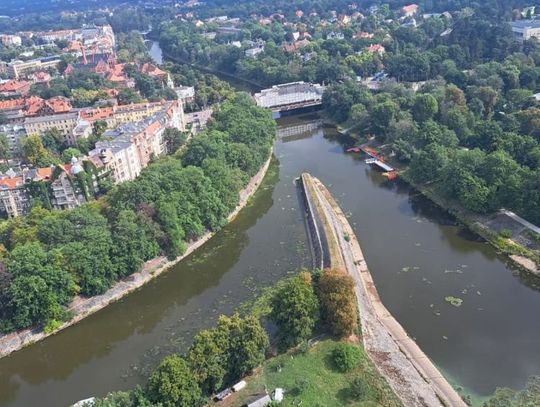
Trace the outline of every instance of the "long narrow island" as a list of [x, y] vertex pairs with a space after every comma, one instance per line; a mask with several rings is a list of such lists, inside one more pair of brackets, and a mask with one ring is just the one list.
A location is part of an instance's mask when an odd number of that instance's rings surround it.
[[316, 178], [305, 172], [301, 177], [300, 181], [306, 205], [310, 237], [314, 251], [315, 263], [328, 267], [339, 267], [347, 271], [354, 279], [360, 317], [363, 344], [368, 354], [378, 369], [398, 396], [406, 406], [453, 406], [466, 407], [465, 403], [431, 361], [384, 306], [379, 296], [357, 239], [345, 215], [326, 187]]

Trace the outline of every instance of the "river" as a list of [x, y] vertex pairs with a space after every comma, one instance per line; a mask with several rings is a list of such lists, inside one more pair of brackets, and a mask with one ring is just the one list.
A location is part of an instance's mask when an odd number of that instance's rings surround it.
[[[312, 116], [279, 119], [280, 130], [275, 144], [275, 159], [261, 189], [237, 218], [194, 254], [141, 289], [54, 336], [0, 360], [0, 407], [58, 407], [94, 395], [103, 395], [112, 390], [128, 389], [144, 381], [144, 373], [168, 352], [185, 349], [194, 333], [213, 324], [219, 314], [232, 312], [239, 304], [256, 295], [257, 291], [300, 267], [310, 265], [303, 222], [293, 180], [303, 171], [308, 171], [325, 183], [350, 217], [383, 301], [396, 318], [452, 383], [464, 387], [478, 403], [498, 386], [523, 387], [530, 375], [540, 374], [540, 325], [534, 316], [540, 307], [540, 293], [507, 266], [492, 248], [455, 224], [451, 218], [402, 182], [388, 182], [356, 155], [343, 153], [347, 142], [331, 128], [320, 128], [301, 133], [291, 130], [291, 126], [314, 124], [319, 118]], [[454, 307], [444, 300], [450, 295], [464, 299], [461, 307]]]

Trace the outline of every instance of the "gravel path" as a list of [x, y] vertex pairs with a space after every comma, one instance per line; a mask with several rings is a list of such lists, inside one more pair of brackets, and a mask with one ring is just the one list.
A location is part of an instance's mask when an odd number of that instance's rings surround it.
[[362, 330], [362, 338], [366, 351], [377, 367], [406, 407], [427, 406], [447, 406], [466, 407], [465, 403], [457, 393], [428, 358], [383, 305], [380, 299], [356, 237], [346, 217], [324, 185], [317, 179], [305, 173], [304, 179], [312, 184], [325, 216], [328, 220], [332, 230], [324, 232], [331, 234], [341, 249], [341, 258], [335, 262], [343, 264], [354, 280]]

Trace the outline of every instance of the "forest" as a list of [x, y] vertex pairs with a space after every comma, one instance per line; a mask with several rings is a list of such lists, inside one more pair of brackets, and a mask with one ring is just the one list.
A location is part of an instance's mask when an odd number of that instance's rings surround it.
[[255, 106], [247, 94], [235, 94], [218, 108], [206, 131], [200, 134], [177, 156], [159, 159], [149, 165], [136, 180], [118, 185], [102, 198], [72, 210], [50, 211], [37, 205], [28, 216], [11, 219], [0, 224], [0, 328], [3, 333], [33, 326], [43, 326], [47, 332], [53, 330], [70, 317], [66, 307], [75, 295], [90, 296], [102, 294], [116, 281], [140, 270], [144, 262], [161, 254], [173, 259], [182, 254], [188, 242], [198, 238], [207, 231], [216, 231], [225, 224], [228, 215], [238, 203], [239, 192], [267, 159], [275, 132], [275, 124], [268, 112]]
[[[532, 222], [540, 223], [540, 105], [533, 95], [540, 91], [540, 45], [535, 41], [517, 42], [507, 21], [523, 17], [515, 9], [521, 2], [495, 3], [493, 8], [483, 4], [452, 2], [420, 2], [421, 12], [450, 10], [450, 17], [442, 15], [422, 19], [415, 25], [405, 24], [396, 7], [403, 2], [392, 2], [391, 7], [383, 6], [367, 16], [347, 25], [321, 24], [331, 7], [321, 14], [297, 17], [293, 10], [316, 8], [319, 3], [293, 4], [281, 10], [293, 24], [274, 23], [262, 25], [255, 20], [245, 21], [235, 38], [243, 43], [264, 42], [264, 51], [255, 57], [246, 57], [241, 49], [230, 45], [231, 36], [218, 34], [212, 41], [203, 34], [216, 27], [197, 27], [189, 22], [164, 23], [160, 27], [160, 43], [167, 52], [189, 62], [228, 71], [238, 76], [256, 81], [264, 86], [300, 80], [329, 84], [323, 101], [326, 113], [335, 121], [354, 128], [356, 133], [376, 136], [381, 143], [392, 145], [398, 159], [407, 166], [410, 178], [414, 183], [434, 185], [442, 196], [456, 198], [463, 207], [478, 213], [490, 213], [503, 207], [515, 211]], [[297, 52], [290, 53], [280, 44], [293, 42], [293, 30], [309, 34], [310, 42]], [[390, 78], [375, 90], [368, 90], [361, 80], [382, 71]], [[383, 44], [386, 53], [365, 52], [370, 44]], [[215, 1], [207, 4], [224, 7], [223, 14], [228, 10], [225, 2]], [[355, 32], [372, 32], [372, 38], [359, 38]], [[248, 3], [254, 7], [257, 1]]]

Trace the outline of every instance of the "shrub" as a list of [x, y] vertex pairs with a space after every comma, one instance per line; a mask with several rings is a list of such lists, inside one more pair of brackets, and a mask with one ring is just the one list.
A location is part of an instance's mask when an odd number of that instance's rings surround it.
[[507, 239], [511, 238], [513, 234], [512, 231], [513, 230], [508, 229], [504, 228], [506, 229], [502, 229], [499, 234], [502, 238], [506, 238]]
[[362, 358], [362, 354], [360, 348], [354, 345], [347, 343], [338, 343], [332, 353], [332, 359], [337, 369], [341, 372], [346, 372], [351, 370], [357, 366]]
[[361, 400], [365, 398], [369, 390], [369, 388], [364, 381], [365, 380], [361, 377], [357, 377], [352, 380], [350, 388], [350, 395], [356, 399]]

